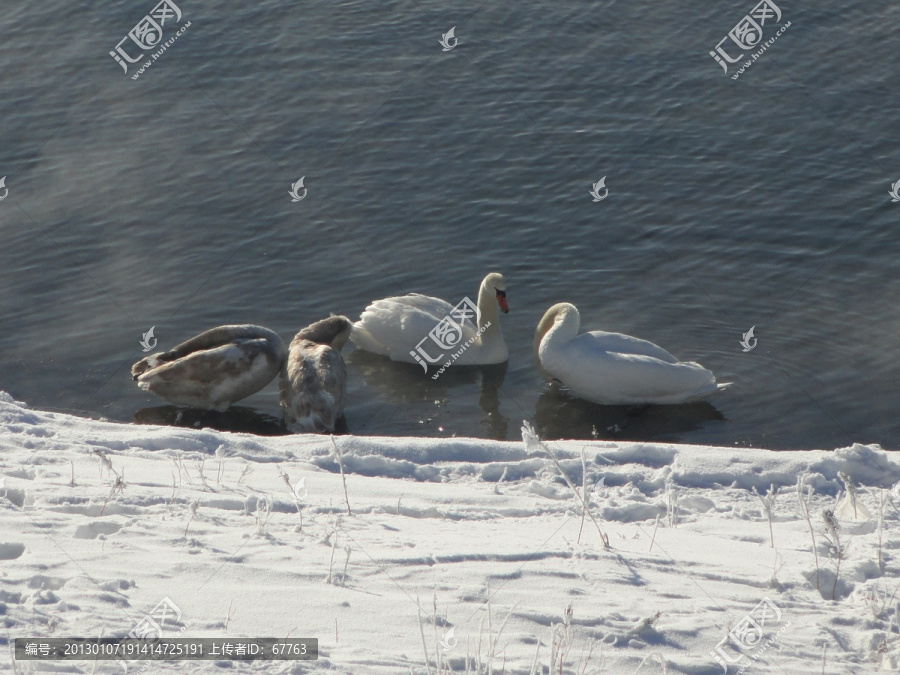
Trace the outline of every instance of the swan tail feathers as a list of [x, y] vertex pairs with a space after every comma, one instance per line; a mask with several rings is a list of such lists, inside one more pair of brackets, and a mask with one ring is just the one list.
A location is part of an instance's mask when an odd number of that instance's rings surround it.
[[685, 398], [680, 401], [684, 403], [695, 402], [703, 400], [717, 393], [728, 389], [733, 383], [729, 382], [725, 383], [709, 382], [693, 392]]
[[730, 382], [726, 383], [721, 383], [713, 382], [705, 386], [695, 393], [695, 395], [690, 397], [689, 401], [697, 401], [705, 399], [717, 393], [728, 389], [733, 383]]

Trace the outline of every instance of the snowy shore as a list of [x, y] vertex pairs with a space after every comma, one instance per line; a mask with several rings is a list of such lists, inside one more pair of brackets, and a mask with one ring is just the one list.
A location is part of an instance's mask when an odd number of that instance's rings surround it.
[[[415, 673], [467, 672], [552, 673], [853, 673], [900, 669], [900, 490], [900, 456], [872, 445], [801, 453], [649, 443], [555, 442], [546, 444], [557, 461], [536, 443], [336, 436], [346, 482], [329, 436], [260, 437], [204, 430], [116, 424], [33, 410], [0, 391], [0, 666], [22, 673], [38, 670], [35, 662], [12, 662], [10, 645], [15, 637], [123, 636], [166, 597], [181, 614], [163, 626], [167, 634], [188, 637], [316, 637], [320, 660], [289, 663], [153, 662], [141, 672], [221, 672], [224, 666], [246, 672]], [[123, 672], [115, 661], [40, 663], [43, 672]], [[795, 487], [801, 474], [810, 488], [811, 533]], [[559, 470], [580, 490], [585, 485], [590, 518]], [[822, 519], [826, 509], [835, 512], [836, 531]]]

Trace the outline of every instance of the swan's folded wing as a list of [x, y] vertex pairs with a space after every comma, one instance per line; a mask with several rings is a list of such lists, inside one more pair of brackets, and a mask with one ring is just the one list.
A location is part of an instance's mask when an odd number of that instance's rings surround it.
[[579, 336], [575, 339], [590, 345], [590, 349], [595, 349], [624, 354], [642, 355], [655, 358], [670, 364], [680, 363], [678, 359], [666, 350], [649, 341], [618, 333], [599, 331], [593, 331]]
[[429, 315], [433, 318], [438, 321], [445, 316], [452, 310], [453, 306], [446, 301], [438, 298], [415, 293], [404, 296], [387, 299], [407, 307], [417, 309]]
[[[689, 362], [667, 363], [649, 356], [630, 354], [616, 354], [614, 357], [616, 374], [624, 391], [628, 392], [632, 398], [661, 403], [670, 403], [688, 401], [703, 397], [715, 389], [715, 374], [697, 363]], [[630, 376], [635, 372], [641, 373], [638, 379]]]
[[281, 364], [280, 359], [271, 354], [269, 343], [263, 339], [241, 341], [191, 353], [184, 357], [158, 366], [138, 375], [138, 384], [144, 389], [175, 403], [200, 407], [215, 407], [221, 404], [234, 402], [260, 390], [274, 378]]
[[[396, 360], [411, 361], [408, 352], [415, 349], [419, 342], [423, 340], [454, 307], [442, 300], [420, 295], [413, 294], [401, 297], [383, 299], [369, 305], [355, 324], [351, 333], [351, 339], [360, 348], [390, 356]], [[476, 330], [469, 321], [464, 327], [464, 340], [472, 336]]]
[[[402, 298], [408, 306], [424, 312], [434, 319], [436, 323], [449, 316], [456, 306], [444, 300], [419, 294], [410, 294]], [[468, 315], [464, 322], [464, 327], [469, 330], [476, 331], [477, 327], [473, 320], [476, 317]], [[458, 323], [458, 316], [453, 317], [454, 322]]]
[[284, 345], [280, 337], [273, 331], [264, 327], [250, 324], [230, 325], [219, 326], [208, 330], [174, 347], [161, 355], [163, 361], [171, 361], [195, 352], [206, 350], [212, 350], [218, 347], [226, 347], [233, 343], [257, 340], [269, 341], [271, 350], [284, 352]]
[[669, 362], [649, 355], [599, 351], [591, 341], [581, 339], [581, 335], [554, 355], [547, 369], [580, 397], [600, 403], [617, 404], [648, 403], [677, 403], [704, 397], [716, 389], [714, 373], [695, 363]]

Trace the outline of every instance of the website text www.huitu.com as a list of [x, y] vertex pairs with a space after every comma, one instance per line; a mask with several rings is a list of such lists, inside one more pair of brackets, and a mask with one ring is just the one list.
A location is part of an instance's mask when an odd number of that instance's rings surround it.
[[142, 73], [144, 73], [178, 38], [181, 35], [191, 26], [191, 21], [187, 21], [175, 34], [175, 35], [165, 42], [161, 46], [157, 51], [150, 55], [150, 60], [146, 61], [130, 79], [134, 80], [138, 79]]
[[764, 43], [762, 45], [759, 50], [751, 55], [751, 59], [744, 63], [734, 75], [732, 75], [731, 79], [736, 80], [754, 63], [758, 60], [761, 56], [774, 42], [782, 34], [791, 26], [791, 21], [787, 21], [777, 32], [774, 36]]

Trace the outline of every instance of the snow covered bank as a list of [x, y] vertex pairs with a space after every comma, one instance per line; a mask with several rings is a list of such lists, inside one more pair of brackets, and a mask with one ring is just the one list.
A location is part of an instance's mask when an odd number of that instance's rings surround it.
[[[353, 673], [530, 672], [621, 673], [823, 672], [836, 674], [900, 668], [898, 572], [900, 497], [890, 492], [900, 479], [900, 457], [872, 446], [801, 452], [610, 442], [548, 443], [559, 465], [536, 445], [471, 439], [337, 437], [347, 486], [329, 436], [258, 437], [212, 431], [112, 424], [31, 410], [0, 392], [0, 643], [23, 637], [125, 635], [166, 596], [182, 613], [166, 634], [185, 636], [317, 637], [321, 655], [318, 662], [231, 664], [236, 671]], [[145, 672], [218, 672], [225, 663], [152, 663]], [[810, 490], [812, 536], [794, 486], [802, 473]], [[593, 523], [560, 473], [560, 466], [579, 490], [584, 483]], [[93, 662], [43, 664], [67, 672], [92, 672]], [[123, 672], [115, 662], [97, 662], [95, 672]], [[822, 511], [835, 511], [836, 531], [824, 522]], [[0, 663], [11, 661], [3, 643]], [[18, 662], [19, 673], [34, 665]]]

